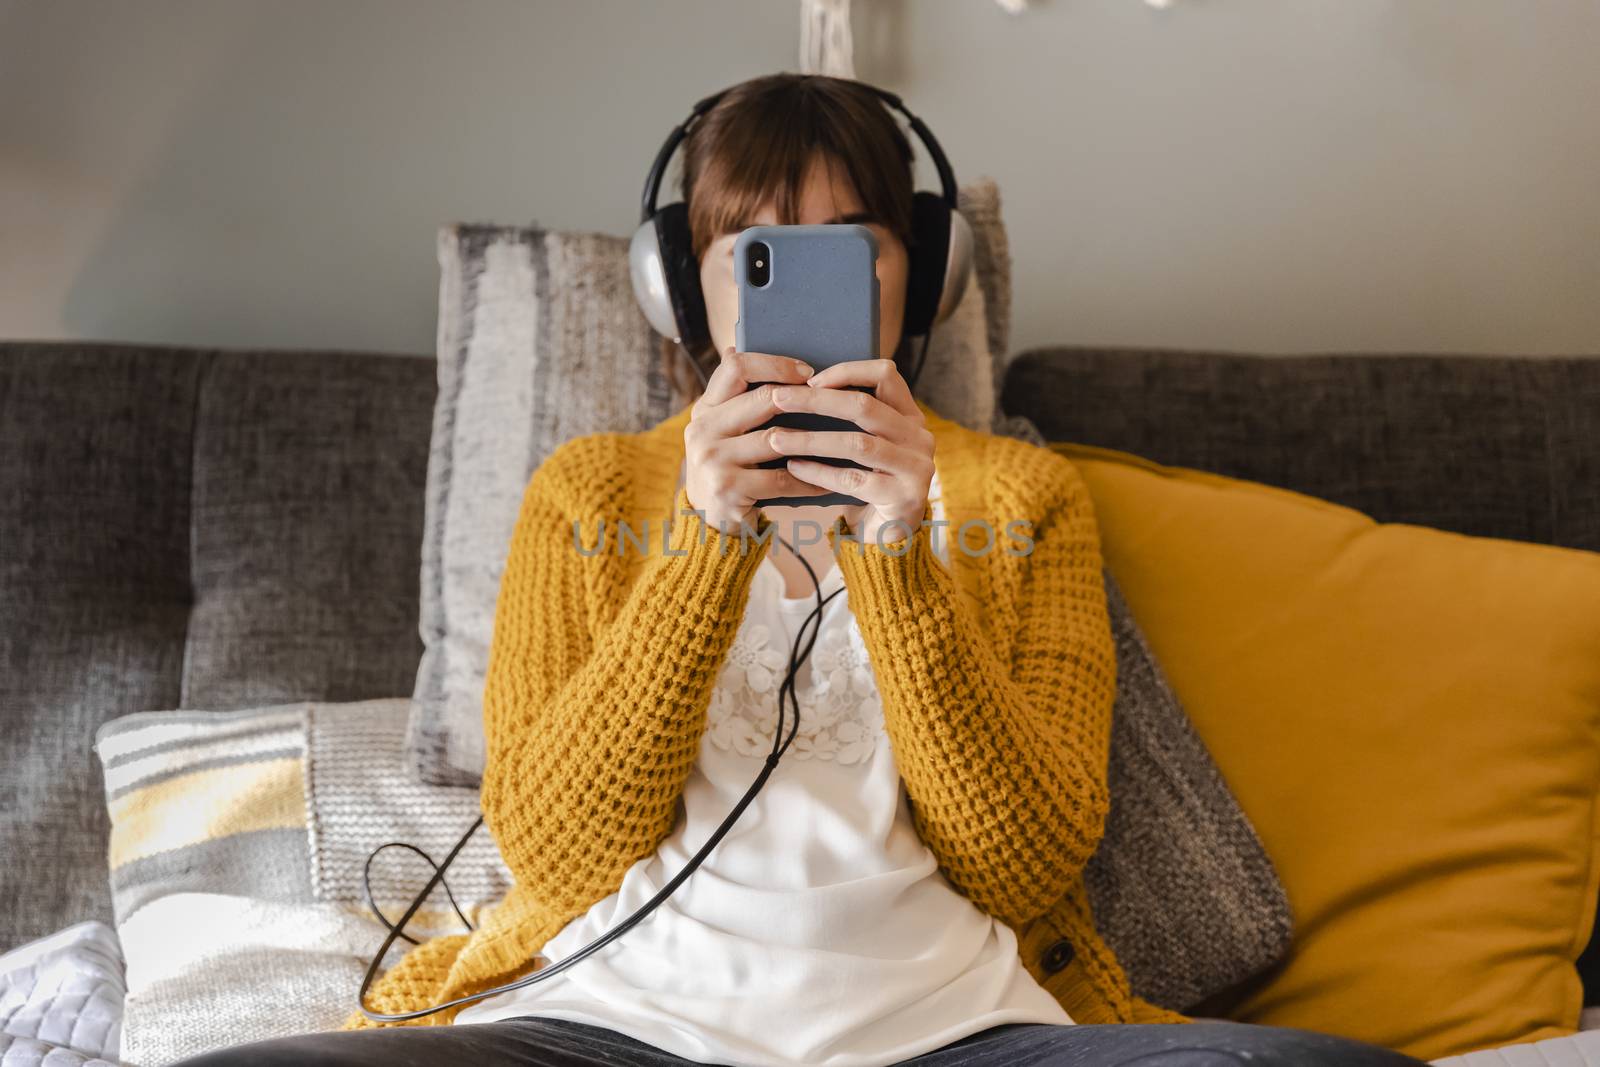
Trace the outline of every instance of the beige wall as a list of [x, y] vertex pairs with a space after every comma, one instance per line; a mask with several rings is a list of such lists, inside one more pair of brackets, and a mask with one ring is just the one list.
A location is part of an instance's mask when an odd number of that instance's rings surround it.
[[[1040, 0], [1016, 18], [986, 0], [855, 0], [857, 73], [901, 92], [942, 138], [960, 175], [992, 174], [1002, 186], [1017, 275], [1013, 349], [1049, 342], [1216, 346], [1255, 350], [1600, 351], [1600, 10], [1595, 0], [1177, 0], [1164, 12], [1134, 0]], [[434, 230], [445, 220], [481, 220], [630, 232], [644, 170], [664, 133], [700, 95], [753, 74], [795, 67], [799, 20], [794, 0], [587, 0], [583, 3], [392, 0], [0, 0], [0, 337], [113, 339], [204, 344], [432, 351], [435, 317]]]

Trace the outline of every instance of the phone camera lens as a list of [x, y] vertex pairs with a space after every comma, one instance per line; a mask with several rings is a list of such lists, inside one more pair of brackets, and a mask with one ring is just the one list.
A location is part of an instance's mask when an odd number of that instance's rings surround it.
[[770, 279], [770, 248], [764, 242], [752, 241], [748, 246], [747, 276], [750, 286], [763, 287], [767, 285]]

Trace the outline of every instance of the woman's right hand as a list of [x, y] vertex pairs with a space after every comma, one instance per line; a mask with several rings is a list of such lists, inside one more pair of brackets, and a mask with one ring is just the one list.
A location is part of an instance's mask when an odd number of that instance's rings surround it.
[[769, 442], [770, 430], [755, 430], [781, 410], [772, 400], [774, 384], [748, 389], [750, 382], [802, 384], [814, 373], [805, 362], [790, 357], [737, 351], [730, 345], [708, 380], [705, 390], [692, 406], [690, 422], [685, 426], [685, 488], [691, 505], [703, 514], [705, 523], [727, 533], [737, 532], [744, 523], [753, 523], [756, 500], [774, 497], [820, 495], [826, 491], [799, 479], [783, 467], [764, 469], [753, 465], [782, 456]]

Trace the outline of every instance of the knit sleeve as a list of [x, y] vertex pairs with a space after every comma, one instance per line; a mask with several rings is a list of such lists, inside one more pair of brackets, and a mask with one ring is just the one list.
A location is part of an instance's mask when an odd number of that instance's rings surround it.
[[1027, 554], [1009, 555], [1023, 546], [996, 530], [996, 546], [979, 562], [990, 571], [984, 596], [995, 608], [994, 625], [1011, 627], [1009, 642], [993, 642], [930, 545], [928, 526], [881, 545], [838, 540], [839, 560], [880, 690], [885, 718], [919, 832], [952, 883], [985, 911], [1016, 926], [1035, 917], [1064, 895], [1099, 845], [1109, 807], [1108, 764], [1116, 666], [1092, 502], [1078, 472], [1063, 457], [1050, 457], [1037, 471], [1043, 491]]
[[[679, 488], [666, 552], [651, 526], [652, 553], [630, 589], [618, 577], [616, 548], [585, 557], [575, 543], [571, 497], [537, 471], [524, 497], [498, 594], [484, 693], [486, 756], [481, 808], [511, 873], [547, 906], [575, 913], [613, 890], [630, 864], [653, 852], [674, 825], [678, 798], [697, 755], [707, 704], [743, 612], [750, 582], [768, 541], [722, 533], [691, 513], [687, 494]], [[595, 602], [609, 596], [622, 601], [601, 612]]]

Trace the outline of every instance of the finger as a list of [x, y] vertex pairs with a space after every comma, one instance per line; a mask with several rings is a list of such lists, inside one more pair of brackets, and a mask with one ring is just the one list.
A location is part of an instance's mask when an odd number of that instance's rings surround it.
[[738, 436], [762, 424], [780, 411], [773, 398], [776, 387], [772, 385], [763, 385], [755, 389], [739, 393], [723, 403], [712, 406], [693, 418], [686, 428], [687, 439], [698, 440], [710, 444], [720, 439]]
[[739, 352], [731, 345], [724, 350], [696, 406], [707, 407], [723, 403], [747, 389], [750, 383], [762, 381], [804, 381], [812, 371], [804, 362], [791, 357], [752, 352]]
[[840, 388], [851, 385], [871, 386], [876, 397], [902, 414], [920, 420], [923, 416], [914, 399], [908, 386], [893, 359], [881, 358], [845, 361], [825, 368], [810, 377], [806, 382], [815, 387]]
[[838, 431], [812, 431], [792, 429], [776, 429], [768, 432], [771, 444], [779, 453], [790, 456], [825, 456], [851, 460], [870, 468], [906, 478], [931, 476], [932, 459], [886, 439], [862, 432]]
[[777, 458], [784, 454], [775, 447], [772, 436], [774, 428], [752, 430], [746, 433], [714, 440], [705, 449], [706, 458], [716, 462], [721, 462], [740, 467], [749, 467], [761, 462]]
[[812, 374], [811, 368], [801, 360], [790, 357], [753, 352], [738, 352], [731, 344], [723, 353], [717, 366], [709, 378], [700, 402], [706, 407], [723, 403], [744, 391], [750, 383], [763, 381], [802, 382]]
[[734, 484], [746, 503], [752, 504], [759, 499], [784, 496], [815, 496], [824, 493], [817, 486], [800, 478], [785, 468], [753, 468], [741, 469], [735, 477]]
[[845, 493], [881, 509], [900, 505], [903, 493], [896, 478], [889, 474], [857, 468], [836, 466], [816, 460], [797, 458], [789, 458], [787, 469], [802, 481], [831, 491]]
[[844, 419], [871, 433], [901, 443], [911, 444], [915, 439], [913, 431], [920, 428], [917, 423], [868, 392], [847, 389], [813, 388], [791, 385], [774, 388], [773, 399], [780, 411], [807, 412]]

